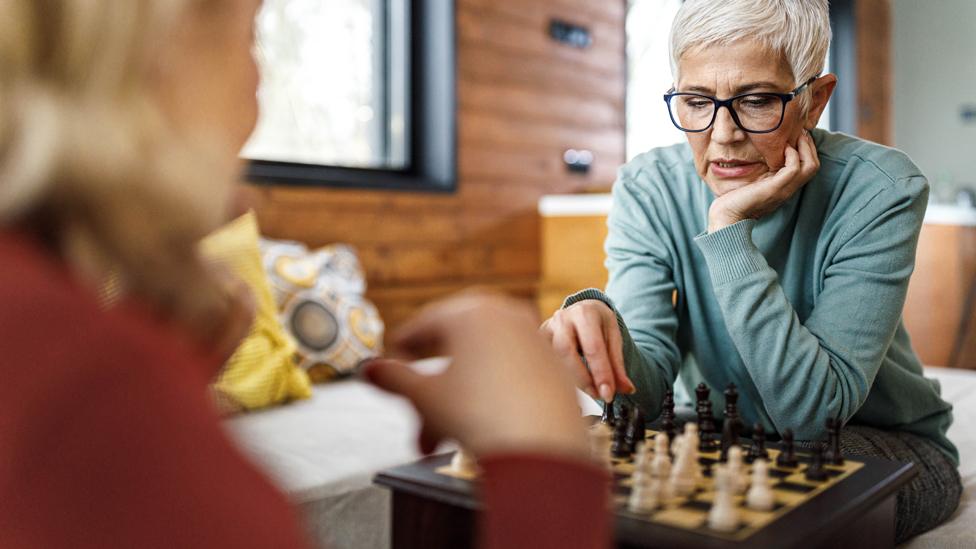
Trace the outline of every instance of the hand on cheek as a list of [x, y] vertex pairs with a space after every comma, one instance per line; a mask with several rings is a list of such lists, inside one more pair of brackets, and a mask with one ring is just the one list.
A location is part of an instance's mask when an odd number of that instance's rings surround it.
[[783, 166], [775, 171], [771, 171], [753, 183], [729, 192], [716, 199], [709, 209], [708, 232], [711, 233], [746, 219], [758, 219], [772, 212], [810, 181], [819, 169], [820, 163], [814, 142], [808, 131], [803, 130], [794, 147], [788, 144], [785, 149]]

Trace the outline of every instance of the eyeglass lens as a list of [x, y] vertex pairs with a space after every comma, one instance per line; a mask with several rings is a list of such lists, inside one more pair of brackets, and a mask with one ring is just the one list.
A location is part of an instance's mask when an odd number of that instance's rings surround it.
[[[760, 132], [775, 129], [781, 122], [785, 110], [783, 101], [779, 96], [768, 94], [751, 94], [734, 99], [732, 106], [743, 130]], [[712, 124], [715, 114], [716, 104], [710, 97], [693, 94], [678, 94], [670, 98], [668, 104], [673, 119], [680, 129], [687, 131], [703, 131]]]

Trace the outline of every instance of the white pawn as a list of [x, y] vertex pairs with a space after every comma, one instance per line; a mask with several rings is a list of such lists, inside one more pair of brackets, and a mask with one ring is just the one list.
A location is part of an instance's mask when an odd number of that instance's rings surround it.
[[683, 438], [693, 448], [695, 453], [697, 454], [700, 440], [697, 423], [689, 422], [685, 424], [685, 428]]
[[653, 511], [658, 507], [659, 503], [660, 481], [657, 479], [653, 479], [645, 475], [641, 475], [634, 478], [634, 484], [628, 500], [628, 509], [634, 513], [648, 513]]
[[670, 459], [667, 436], [663, 434], [657, 434], [654, 439], [654, 457], [651, 464], [651, 468], [652, 476], [660, 478], [667, 478], [670, 474]]
[[466, 476], [478, 474], [478, 466], [475, 457], [463, 447], [459, 446], [452, 459], [450, 466], [452, 471], [457, 474]]
[[671, 462], [668, 447], [668, 439], [666, 435], [662, 434], [658, 434], [655, 438], [655, 456], [651, 464], [651, 474], [653, 479], [659, 482], [659, 487], [657, 493], [660, 501], [665, 501], [670, 499], [674, 496], [670, 486]]
[[642, 441], [637, 443], [637, 448], [635, 462], [635, 474], [641, 474], [648, 475], [650, 472], [651, 461], [649, 445], [644, 441]]
[[726, 532], [734, 531], [739, 525], [738, 510], [735, 506], [733, 498], [733, 481], [729, 467], [718, 464], [714, 470], [716, 491], [714, 495], [712, 505], [707, 518], [709, 528], [717, 531]]
[[704, 479], [699, 461], [700, 454], [698, 449], [700, 440], [698, 429], [698, 424], [690, 422], [685, 424], [685, 431], [683, 437], [684, 443], [690, 447], [687, 450], [690, 455], [690, 461], [693, 465], [693, 469], [695, 473], [696, 480], [700, 480]]
[[758, 511], [770, 511], [774, 505], [774, 496], [768, 481], [768, 463], [763, 459], [758, 459], [754, 461], [752, 469], [752, 484], [746, 496], [746, 503], [749, 508]]
[[677, 434], [671, 443], [671, 450], [676, 459], [681, 453], [681, 450], [684, 438], [683, 434]]
[[602, 422], [598, 422], [590, 428], [589, 433], [588, 431], [591, 456], [591, 459], [608, 470], [612, 468], [611, 454], [612, 438], [612, 432], [608, 426]]
[[687, 436], [682, 436], [674, 466], [671, 472], [671, 482], [672, 488], [677, 495], [682, 496], [690, 494], [693, 492], [700, 473], [700, 467], [697, 461], [696, 452], [697, 448], [692, 445], [693, 439]]
[[734, 445], [728, 449], [727, 460], [727, 468], [731, 482], [730, 487], [734, 494], [744, 494], [749, 485], [749, 480], [743, 462], [743, 451], [740, 446]]

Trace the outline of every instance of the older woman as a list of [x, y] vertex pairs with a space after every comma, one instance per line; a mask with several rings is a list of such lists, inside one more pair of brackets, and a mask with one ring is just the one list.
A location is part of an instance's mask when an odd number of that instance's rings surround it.
[[[237, 153], [255, 124], [257, 71], [251, 56], [252, 26], [260, 0], [6, 0], [0, 22], [0, 380], [0, 547], [299, 547], [307, 544], [292, 507], [228, 442], [207, 395], [206, 385], [250, 323], [245, 297], [196, 254], [196, 242], [225, 218], [230, 189], [240, 168]], [[425, 421], [424, 438], [430, 444], [443, 435], [458, 439], [482, 459], [486, 504], [482, 543], [486, 547], [604, 547], [609, 540], [606, 473], [591, 461], [572, 386], [535, 328], [531, 314], [499, 298], [470, 295], [428, 309], [399, 335], [405, 348], [428, 347], [456, 358], [445, 374], [427, 378], [391, 362], [375, 363], [366, 375], [378, 385], [411, 398]], [[96, 299], [96, 290], [110, 272], [118, 276], [129, 294], [125, 303], [107, 310]]]
[[940, 398], [939, 384], [926, 379], [900, 319], [928, 194], [926, 178], [902, 152], [843, 135], [815, 129], [838, 79], [823, 72], [830, 36], [827, 0], [687, 0], [672, 25], [671, 52], [674, 87], [664, 98], [674, 124], [686, 133], [688, 143], [649, 151], [622, 168], [614, 188], [606, 247], [609, 278], [606, 294], [590, 289], [572, 296], [542, 328], [582, 389], [609, 402], [618, 391], [635, 400], [651, 418], [658, 415], [663, 396], [679, 377], [686, 391], [703, 381], [715, 396], [731, 382], [738, 386], [742, 419], [775, 434], [791, 428], [800, 440], [821, 440], [827, 418], [839, 418], [846, 426], [840, 439], [844, 452], [915, 461], [922, 474], [898, 495], [897, 539], [901, 540], [938, 525], [954, 512], [960, 493], [956, 448], [946, 437], [952, 407]]

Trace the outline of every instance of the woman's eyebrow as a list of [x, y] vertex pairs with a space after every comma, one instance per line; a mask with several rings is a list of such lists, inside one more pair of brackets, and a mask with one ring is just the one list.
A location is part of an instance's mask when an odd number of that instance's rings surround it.
[[[737, 95], [760, 89], [770, 89], [777, 90], [784, 87], [780, 84], [768, 81], [758, 81], [756, 82], [751, 82], [735, 87], [733, 95]], [[697, 93], [708, 95], [714, 94], [714, 90], [708, 87], [704, 86], [693, 85], [682, 89], [681, 91]]]

